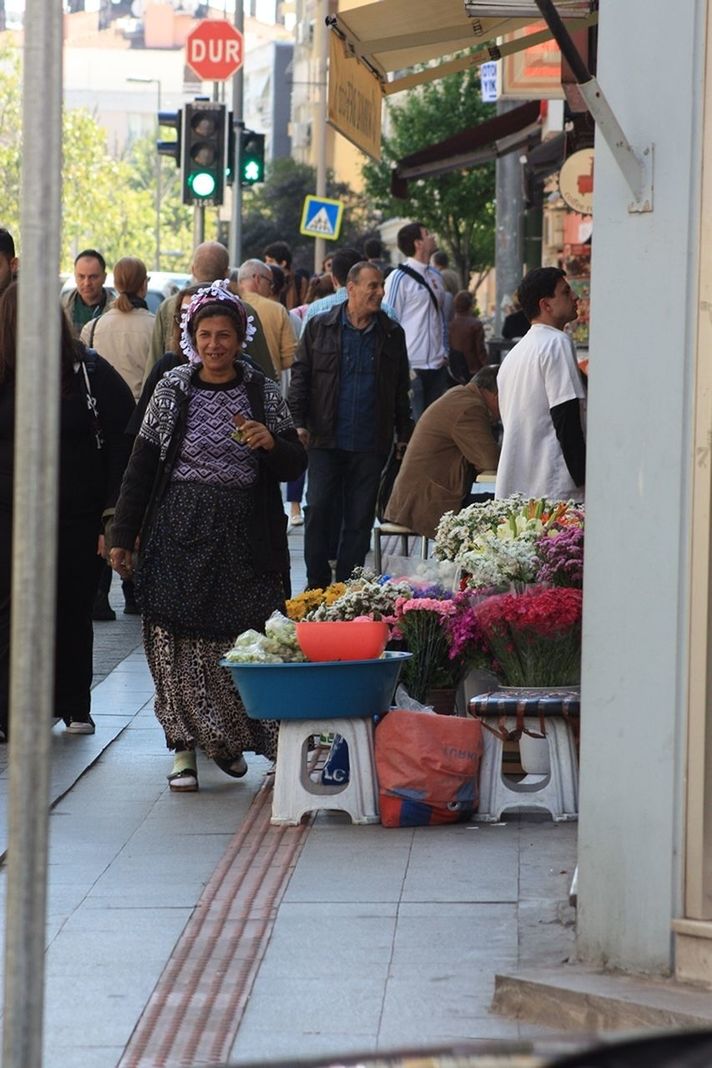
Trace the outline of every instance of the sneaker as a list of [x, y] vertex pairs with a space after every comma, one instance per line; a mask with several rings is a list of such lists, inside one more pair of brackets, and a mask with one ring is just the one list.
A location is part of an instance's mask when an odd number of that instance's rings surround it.
[[93, 735], [95, 732], [95, 725], [93, 720], [90, 716], [87, 720], [71, 720], [69, 724], [66, 728], [66, 733], [77, 735]]
[[116, 612], [110, 607], [107, 593], [98, 593], [95, 598], [92, 613], [92, 617], [93, 621], [116, 621]]

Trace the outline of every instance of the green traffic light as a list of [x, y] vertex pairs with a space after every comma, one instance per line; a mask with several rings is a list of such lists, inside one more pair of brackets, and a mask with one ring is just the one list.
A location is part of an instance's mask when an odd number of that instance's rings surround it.
[[260, 180], [260, 168], [257, 161], [252, 160], [245, 163], [243, 170], [244, 179], [245, 181], [254, 183]]
[[200, 171], [193, 174], [188, 177], [188, 183], [194, 195], [204, 199], [213, 195], [217, 185], [215, 176], [209, 172], [204, 171]]

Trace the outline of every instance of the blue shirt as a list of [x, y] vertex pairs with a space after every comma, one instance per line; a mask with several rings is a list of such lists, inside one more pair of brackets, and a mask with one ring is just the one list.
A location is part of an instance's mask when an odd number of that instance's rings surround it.
[[336, 448], [348, 451], [372, 451], [375, 446], [376, 370], [375, 365], [376, 342], [375, 319], [363, 330], [356, 329], [350, 322], [344, 305], [341, 314], [341, 341], [340, 380], [336, 432]]
[[[343, 286], [335, 292], [314, 302], [308, 306], [303, 318], [300, 336], [302, 335], [307, 322], [316, 315], [325, 313], [336, 305], [346, 302], [348, 295], [347, 288]], [[383, 300], [381, 304], [381, 310], [396, 322], [400, 322], [397, 314], [392, 306], [387, 301]]]

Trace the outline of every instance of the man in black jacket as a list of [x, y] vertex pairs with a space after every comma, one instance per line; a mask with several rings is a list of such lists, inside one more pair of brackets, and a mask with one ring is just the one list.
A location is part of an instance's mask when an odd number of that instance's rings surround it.
[[326, 587], [332, 581], [329, 560], [329, 521], [337, 498], [342, 501], [343, 515], [336, 564], [336, 581], [345, 581], [356, 566], [363, 566], [369, 547], [380, 475], [393, 442], [404, 448], [412, 429], [409, 408], [409, 370], [404, 330], [380, 310], [384, 290], [381, 271], [366, 261], [352, 266], [347, 279], [348, 300], [307, 322], [292, 369], [289, 403], [301, 441], [308, 447], [309, 465], [305, 526], [305, 556], [308, 588]]

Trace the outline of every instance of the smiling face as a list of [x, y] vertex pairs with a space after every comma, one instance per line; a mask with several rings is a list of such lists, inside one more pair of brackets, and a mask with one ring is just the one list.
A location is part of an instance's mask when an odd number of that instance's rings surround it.
[[203, 317], [198, 323], [195, 332], [195, 347], [202, 363], [199, 375], [204, 382], [223, 383], [229, 381], [235, 376], [234, 361], [239, 357], [241, 342], [233, 319], [227, 315], [216, 314]]
[[384, 294], [383, 278], [381, 273], [376, 267], [362, 267], [357, 280], [347, 282], [348, 302], [348, 310], [349, 318], [354, 322], [374, 316], [379, 310]]
[[100, 303], [102, 295], [102, 288], [106, 279], [106, 273], [102, 268], [99, 260], [92, 256], [82, 256], [76, 261], [74, 270], [76, 286], [80, 296], [86, 305], [93, 307]]

